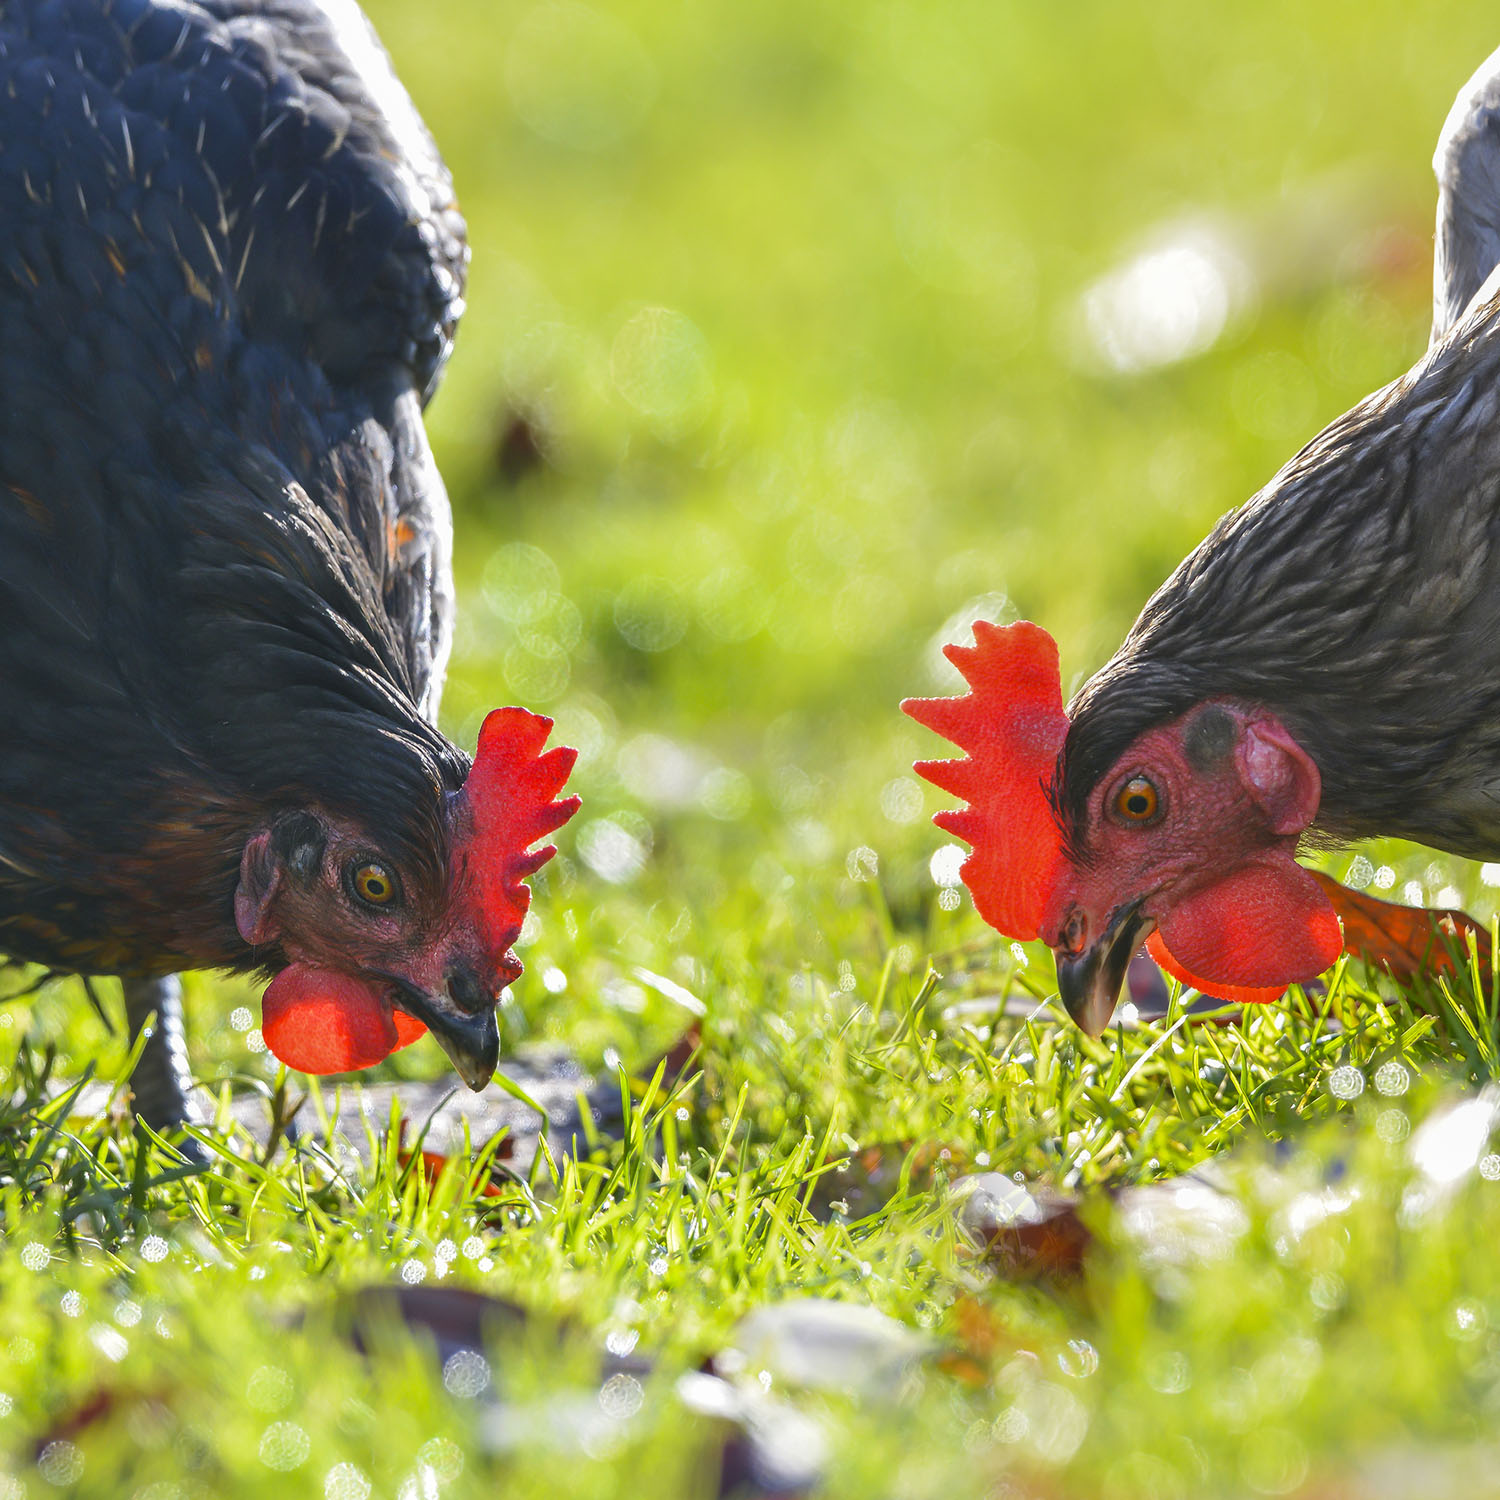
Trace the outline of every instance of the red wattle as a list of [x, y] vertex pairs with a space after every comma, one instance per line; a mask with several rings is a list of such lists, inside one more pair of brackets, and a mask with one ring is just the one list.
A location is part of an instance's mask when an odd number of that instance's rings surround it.
[[1276, 853], [1251, 861], [1215, 883], [1178, 902], [1160, 917], [1158, 930], [1148, 942], [1148, 951], [1167, 973], [1209, 995], [1232, 1001], [1265, 1002], [1279, 998], [1289, 983], [1307, 983], [1335, 963], [1344, 943], [1336, 911], [1319, 883], [1288, 854]]
[[398, 1047], [416, 1039], [426, 1029], [409, 1017], [393, 1012], [373, 986], [340, 972], [299, 963], [288, 966], [268, 986], [262, 1000], [262, 1034], [271, 1053], [292, 1069], [319, 1075], [355, 1070], [377, 1064]]
[[1185, 986], [1195, 989], [1210, 997], [1233, 1003], [1267, 1003], [1280, 999], [1285, 992], [1286, 984], [1267, 987], [1239, 986], [1208, 979], [1191, 972], [1175, 959], [1162, 940], [1159, 932], [1154, 932], [1147, 942], [1147, 952], [1162, 970]]
[[421, 1039], [429, 1031], [424, 1022], [396, 1008], [393, 1012], [393, 1021], [396, 1033], [396, 1040], [394, 1050], [399, 1050]]

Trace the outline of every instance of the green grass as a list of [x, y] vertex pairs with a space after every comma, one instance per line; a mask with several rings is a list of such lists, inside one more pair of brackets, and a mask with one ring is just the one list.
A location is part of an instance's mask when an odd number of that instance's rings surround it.
[[[1179, 1018], [1089, 1042], [1050, 1016], [992, 1024], [971, 1007], [1010, 966], [990, 946], [946, 955], [947, 979], [931, 987], [916, 973], [841, 989], [781, 941], [757, 956], [721, 957], [699, 980], [709, 1010], [699, 1060], [671, 1090], [638, 1081], [624, 1139], [486, 1198], [463, 1160], [428, 1182], [379, 1143], [369, 1166], [353, 1168], [317, 1137], [264, 1165], [242, 1139], [206, 1132], [212, 1166], [185, 1170], [106, 1110], [84, 1118], [34, 1088], [38, 1031], [19, 1010], [2, 1046], [16, 1096], [0, 1123], [6, 1423], [27, 1494], [49, 1487], [24, 1461], [37, 1434], [59, 1442], [44, 1473], [83, 1461], [76, 1494], [316, 1494], [335, 1465], [353, 1463], [388, 1495], [424, 1464], [464, 1462], [444, 1494], [697, 1492], [712, 1434], [676, 1406], [672, 1380], [731, 1342], [738, 1319], [755, 1306], [803, 1293], [866, 1303], [931, 1337], [933, 1354], [893, 1390], [805, 1391], [784, 1379], [771, 1385], [824, 1428], [831, 1494], [1074, 1494], [1307, 1493], [1375, 1464], [1484, 1444], [1496, 1397], [1500, 1188], [1484, 1156], [1488, 1119], [1446, 1148], [1422, 1124], [1500, 1064], [1500, 1013], [1492, 994], [1425, 992], [1423, 1010], [1346, 972], [1316, 1006], [1298, 998], [1227, 1027]], [[532, 1310], [531, 1330], [498, 1335], [489, 1355], [496, 1385], [520, 1416], [502, 1454], [472, 1403], [445, 1393], [438, 1364], [393, 1330], [365, 1360], [339, 1330], [349, 1289], [412, 1275], [482, 1288]], [[949, 1178], [980, 1169], [1077, 1189], [1096, 1243], [1083, 1274], [1035, 1282], [995, 1275], [962, 1232]], [[1127, 1194], [1117, 1205], [1097, 1188], [1167, 1180], [1217, 1155], [1232, 1235]], [[632, 1336], [659, 1366], [631, 1420], [600, 1425], [589, 1377], [608, 1334]], [[848, 1218], [818, 1185], [833, 1160], [881, 1143], [908, 1167]], [[813, 910], [837, 953], [879, 943], [886, 914], [868, 885]]]
[[[587, 803], [538, 885], [507, 1042], [555, 1041], [635, 1082], [627, 1136], [485, 1197], [483, 1160], [426, 1181], [377, 1136], [371, 1164], [356, 1168], [318, 1136], [262, 1162], [241, 1136], [211, 1131], [201, 1172], [134, 1134], [118, 1103], [82, 1113], [56, 1084], [122, 1079], [129, 1059], [69, 983], [0, 1006], [0, 1491], [0, 1496], [359, 1495], [349, 1463], [383, 1496], [705, 1494], [713, 1425], [682, 1410], [673, 1383], [728, 1342], [749, 1310], [804, 1294], [869, 1305], [931, 1340], [932, 1354], [892, 1385], [805, 1391], [772, 1371], [771, 1388], [822, 1427], [829, 1494], [863, 1497], [1489, 1494], [1500, 1379], [1500, 1197], [1482, 1127], [1441, 1151], [1423, 1125], [1500, 1076], [1498, 1005], [1482, 984], [1409, 996], [1343, 971], [1322, 1000], [1084, 1038], [1056, 1018], [1045, 951], [1016, 956], [931, 877], [933, 798], [908, 771], [933, 745], [894, 705], [934, 686], [935, 644], [964, 610], [1015, 608], [1059, 637], [1067, 680], [1100, 664], [1177, 558], [1320, 425], [1410, 362], [1426, 338], [1431, 144], [1456, 87], [1500, 38], [1478, 4], [1154, 5], [895, 4], [498, 6], [486, 0], [381, 1], [371, 11], [453, 166], [475, 241], [470, 313], [430, 424], [458, 514], [463, 625], [444, 718], [470, 744], [486, 707], [521, 700], [556, 715]], [[1193, 212], [1224, 220], [1261, 280], [1260, 300], [1203, 356], [1138, 377], [1102, 376], [1078, 359], [1076, 299], [1156, 227]], [[447, 1390], [431, 1354], [391, 1327], [366, 1359], [347, 1340], [348, 1293], [404, 1273], [510, 1298], [532, 1315], [490, 1348], [505, 1424]], [[1082, 1276], [1019, 1281], [996, 1271], [962, 1232], [951, 1180], [982, 1169], [1079, 1195], [1096, 1244]], [[252, 989], [198, 976], [187, 995], [196, 1070], [271, 1095], [278, 1077], [241, 1026]], [[1394, 844], [1360, 852], [1400, 896], [1495, 913], [1479, 868]], [[1234, 1234], [1186, 1236], [1119, 1189], [1171, 1180], [1213, 1158]], [[610, 1418], [594, 1393], [607, 1335], [656, 1362], [633, 1417]], [[687, 988], [706, 1008], [700, 1053], [682, 1080], [652, 1088], [647, 1064], [684, 1030], [685, 1012], [638, 971]], [[835, 1163], [884, 1146], [878, 1193]], [[442, 1056], [423, 1042], [386, 1071], [438, 1077]], [[1034, 993], [1034, 1021], [1001, 1018], [999, 995]]]

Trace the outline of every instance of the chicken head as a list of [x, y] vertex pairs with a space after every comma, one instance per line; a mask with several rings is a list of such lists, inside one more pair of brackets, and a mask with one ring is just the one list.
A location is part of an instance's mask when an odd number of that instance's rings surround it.
[[254, 947], [272, 946], [286, 961], [264, 995], [262, 1031], [270, 1051], [289, 1066], [319, 1075], [370, 1066], [430, 1030], [471, 1089], [483, 1089], [494, 1073], [500, 1044], [494, 1010], [501, 990], [522, 972], [513, 948], [531, 900], [525, 880], [555, 852], [551, 845], [531, 852], [531, 845], [562, 825], [578, 807], [577, 797], [557, 800], [577, 753], [562, 747], [542, 752], [553, 721], [517, 707], [493, 711], [482, 725], [476, 757], [462, 789], [448, 794], [444, 814], [448, 858], [434, 873], [414, 868], [363, 825], [312, 809], [291, 809], [251, 836], [243, 851], [233, 908], [241, 936]]
[[917, 769], [941, 788], [967, 799], [969, 808], [937, 814], [936, 823], [972, 844], [961, 873], [982, 916], [1002, 934], [1022, 941], [1042, 937], [1056, 955], [1060, 997], [1080, 1028], [1097, 1036], [1109, 1022], [1130, 959], [1144, 941], [1165, 971], [1207, 993], [1231, 1000], [1265, 1001], [1279, 997], [1288, 983], [1309, 981], [1332, 963], [1343, 945], [1337, 913], [1322, 886], [1294, 858], [1298, 840], [1316, 817], [1321, 787], [1317, 766], [1274, 714], [1253, 705], [1213, 699], [1140, 736], [1093, 786], [1081, 819], [1066, 817], [1055, 794], [1055, 778], [1070, 724], [1062, 703], [1056, 644], [1041, 628], [1026, 622], [1003, 628], [979, 621], [973, 647], [949, 646], [946, 653], [972, 688], [964, 697], [908, 700], [904, 711], [969, 752], [966, 760], [919, 763]]

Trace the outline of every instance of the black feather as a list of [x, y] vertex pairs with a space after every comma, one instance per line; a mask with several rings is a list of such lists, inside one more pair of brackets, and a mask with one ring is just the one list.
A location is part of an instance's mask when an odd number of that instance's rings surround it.
[[364, 822], [418, 871], [436, 876], [445, 864], [443, 807], [469, 762], [432, 727], [450, 635], [449, 516], [419, 414], [441, 371], [461, 308], [467, 250], [447, 171], [355, 8], [303, 0], [16, 0], [0, 10], [0, 951], [68, 968], [160, 972], [184, 965], [259, 963], [237, 938], [230, 900], [246, 835], [291, 808], [314, 806]]
[[1243, 508], [1226, 517], [1151, 599], [1117, 655], [1078, 694], [1058, 770], [1058, 803], [1076, 833], [1092, 788], [1139, 735], [1208, 699], [1238, 700], [1275, 709], [1316, 761], [1324, 778], [1319, 828], [1331, 837], [1402, 836], [1468, 853], [1486, 853], [1500, 845], [1500, 555], [1500, 300], [1480, 306], [1402, 380], [1374, 394], [1319, 435]]

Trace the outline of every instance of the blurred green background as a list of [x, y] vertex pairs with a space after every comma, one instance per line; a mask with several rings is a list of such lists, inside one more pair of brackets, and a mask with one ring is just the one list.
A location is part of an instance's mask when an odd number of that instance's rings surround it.
[[[1495, 1492], [1500, 1391], [1500, 992], [1477, 983], [1406, 994], [1344, 966], [1327, 988], [1217, 1024], [1151, 1023], [1091, 1042], [1042, 1004], [1030, 1020], [1002, 1014], [1006, 991], [1049, 992], [1046, 951], [1012, 952], [969, 908], [911, 760], [938, 747], [896, 704], [949, 683], [938, 648], [978, 616], [1036, 618], [1060, 639], [1066, 685], [1101, 665], [1178, 559], [1320, 428], [1421, 353], [1429, 324], [1433, 142], [1456, 90], [1500, 39], [1500, 11], [1477, 4], [984, 3], [370, 0], [369, 12], [452, 167], [475, 247], [468, 312], [429, 426], [457, 511], [460, 626], [444, 725], [469, 746], [486, 708], [515, 700], [556, 715], [586, 802], [541, 875], [521, 946], [528, 971], [502, 1006], [508, 1052], [554, 1040], [622, 1090], [697, 1019], [702, 1048], [669, 1098], [637, 1081], [625, 1136], [492, 1195], [461, 1149], [435, 1184], [372, 1130], [362, 1168], [308, 1131], [264, 1162], [243, 1136], [215, 1137], [207, 1173], [148, 1150], [121, 1108], [46, 1100], [57, 1079], [121, 1078], [126, 1045], [62, 982], [0, 1010], [0, 1500], [57, 1493], [153, 1500], [238, 1496], [584, 1496], [713, 1494], [702, 1430], [672, 1392], [739, 1336], [741, 1317], [800, 1295], [844, 1300], [942, 1354], [887, 1391], [841, 1370], [826, 1390], [774, 1385], [822, 1426], [830, 1496], [1149, 1499], [1246, 1494], [1382, 1500]], [[330, 1322], [341, 1290], [373, 1282], [441, 1290], [511, 1297], [533, 1314], [530, 1336], [492, 1350], [503, 1420], [455, 1389], [417, 1341], [367, 1362]], [[994, 1263], [956, 1177], [973, 1189], [1075, 1193], [1096, 1248], [1080, 1277]], [[272, 1092], [278, 1071], [255, 1027], [259, 986], [198, 974], [187, 983], [193, 1071]], [[1500, 872], [1393, 845], [1322, 856], [1339, 875], [1410, 900], [1494, 911]], [[659, 1362], [627, 1413], [587, 1385], [601, 1343]], [[395, 1055], [385, 1074], [448, 1076], [430, 1039]]]
[[[1455, 91], [1498, 39], [1486, 5], [899, 4], [375, 2], [372, 17], [452, 167], [475, 247], [468, 314], [429, 424], [458, 512], [461, 629], [444, 721], [464, 744], [496, 701], [543, 706], [580, 750], [584, 808], [553, 881], [689, 901], [701, 915], [744, 893], [843, 879], [853, 850], [873, 850], [898, 919], [930, 901], [931, 798], [908, 771], [935, 744], [896, 711], [899, 698], [949, 682], [936, 648], [975, 614], [1036, 618], [1060, 639], [1067, 686], [1104, 662], [1151, 591], [1226, 509], [1246, 498], [1322, 426], [1421, 352], [1429, 319], [1433, 142]], [[1452, 889], [1485, 908], [1486, 893], [1444, 861], [1419, 880], [1419, 900]]]

